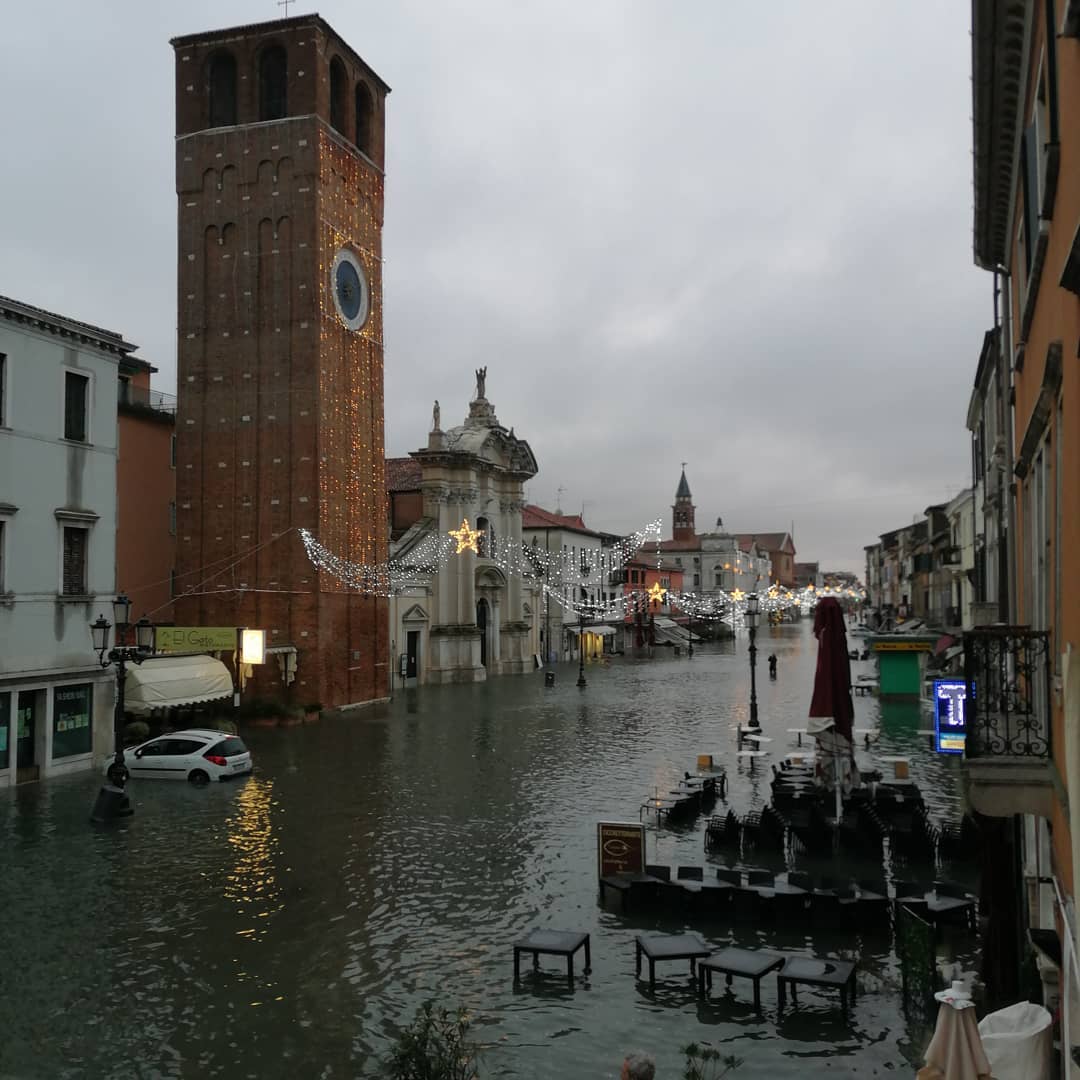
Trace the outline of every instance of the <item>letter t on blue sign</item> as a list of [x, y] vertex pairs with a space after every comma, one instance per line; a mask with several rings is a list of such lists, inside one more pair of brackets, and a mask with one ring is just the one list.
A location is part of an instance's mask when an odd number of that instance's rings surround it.
[[967, 695], [966, 682], [959, 680], [934, 680], [935, 738], [936, 748], [939, 753], [962, 753], [964, 749], [966, 730], [965, 706]]

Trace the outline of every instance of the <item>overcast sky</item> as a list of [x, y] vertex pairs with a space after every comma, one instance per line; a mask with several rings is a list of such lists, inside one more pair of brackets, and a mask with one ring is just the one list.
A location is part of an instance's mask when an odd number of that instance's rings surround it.
[[[319, 11], [388, 83], [385, 255], [387, 453], [402, 455], [426, 442], [433, 398], [441, 399], [444, 428], [465, 418], [476, 366], [488, 366], [487, 390], [502, 423], [530, 441], [541, 470], [526, 492], [536, 504], [578, 512], [595, 528], [626, 532], [660, 516], [669, 536], [672, 500], [684, 460], [701, 528], [722, 519], [735, 532], [793, 529], [800, 558], [862, 572], [864, 546], [970, 481], [965, 414], [982, 335], [992, 319], [990, 276], [972, 267], [969, 6], [932, 0], [719, 2], [487, 2], [322, 0]], [[92, 4], [65, 1], [6, 9], [0, 47], [5, 166], [0, 172], [0, 293], [122, 332], [159, 368], [158, 389], [175, 388], [174, 35], [280, 17], [275, 0], [106, 1]]]

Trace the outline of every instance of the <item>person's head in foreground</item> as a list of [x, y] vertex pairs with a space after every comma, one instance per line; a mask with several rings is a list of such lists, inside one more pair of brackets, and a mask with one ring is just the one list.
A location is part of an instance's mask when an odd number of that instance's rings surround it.
[[655, 1074], [655, 1062], [653, 1056], [640, 1052], [634, 1052], [626, 1056], [622, 1065], [621, 1080], [654, 1080]]

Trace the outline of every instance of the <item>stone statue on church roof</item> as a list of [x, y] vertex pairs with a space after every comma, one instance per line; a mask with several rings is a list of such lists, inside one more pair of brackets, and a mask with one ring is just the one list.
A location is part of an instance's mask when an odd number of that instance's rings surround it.
[[433, 413], [432, 430], [437, 432], [441, 430], [441, 411], [438, 399], [434, 400]]
[[487, 367], [475, 369], [476, 381], [476, 397], [479, 401], [486, 398], [486, 377]]

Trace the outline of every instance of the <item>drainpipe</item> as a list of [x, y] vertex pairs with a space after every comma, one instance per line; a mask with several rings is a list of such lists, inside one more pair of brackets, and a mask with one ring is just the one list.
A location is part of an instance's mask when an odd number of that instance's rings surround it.
[[1000, 266], [995, 273], [1000, 285], [1001, 295], [1000, 315], [1003, 370], [1007, 377], [1004, 381], [1007, 395], [1004, 420], [1005, 424], [1006, 470], [1006, 510], [1008, 594], [1005, 598], [1004, 621], [1010, 624], [1019, 622], [1016, 553], [1016, 487], [1014, 473], [1014, 412], [1013, 353], [1011, 310], [1011, 279], [1007, 270]]

